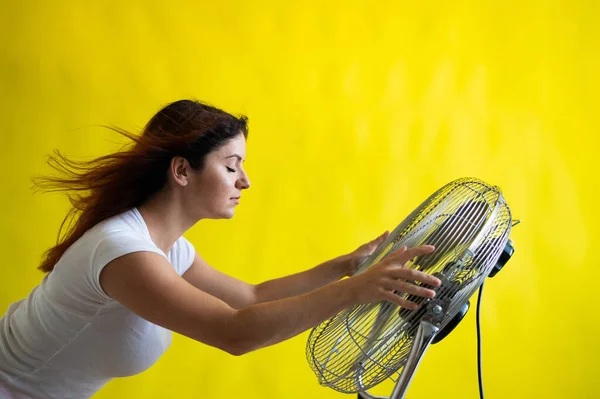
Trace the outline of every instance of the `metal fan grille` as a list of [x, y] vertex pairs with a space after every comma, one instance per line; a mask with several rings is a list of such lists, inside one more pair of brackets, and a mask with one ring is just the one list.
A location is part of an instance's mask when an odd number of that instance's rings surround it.
[[433, 194], [410, 214], [359, 268], [360, 273], [403, 245], [410, 247], [428, 243], [436, 247], [435, 253], [409, 261], [405, 266], [435, 274], [444, 282], [437, 290], [434, 300], [400, 295], [422, 305], [418, 310], [403, 309], [387, 301], [362, 305], [347, 309], [316, 327], [312, 330], [307, 343], [307, 360], [321, 383], [341, 392], [350, 393], [359, 392], [371, 388], [396, 373], [400, 373], [408, 358], [420, 320], [425, 314], [428, 303], [434, 301], [444, 309], [444, 316], [438, 327], [443, 328], [476, 290], [495, 264], [508, 239], [512, 222], [510, 211], [499, 189], [476, 179], [461, 179], [450, 183]]

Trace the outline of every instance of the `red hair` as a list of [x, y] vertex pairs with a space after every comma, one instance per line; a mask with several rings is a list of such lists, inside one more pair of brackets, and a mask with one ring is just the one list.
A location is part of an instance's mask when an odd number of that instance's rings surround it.
[[167, 172], [172, 158], [178, 155], [187, 159], [191, 167], [198, 170], [202, 168], [206, 155], [239, 134], [248, 135], [247, 118], [243, 116], [237, 117], [217, 108], [192, 100], [181, 100], [169, 104], [156, 113], [147, 124], [139, 136], [113, 126], [108, 128], [132, 140], [132, 146], [122, 151], [110, 154], [88, 161], [70, 161], [57, 150], [48, 157], [48, 164], [60, 173], [60, 177], [46, 176], [34, 178], [34, 186], [44, 191], [66, 191], [72, 207], [61, 224], [56, 245], [46, 251], [39, 269], [45, 272], [51, 271], [67, 249], [89, 229], [103, 220], [140, 205], [163, 188], [167, 181]]

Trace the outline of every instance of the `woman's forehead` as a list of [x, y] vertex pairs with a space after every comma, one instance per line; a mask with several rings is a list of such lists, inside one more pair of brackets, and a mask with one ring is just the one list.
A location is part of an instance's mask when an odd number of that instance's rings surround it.
[[245, 139], [243, 135], [239, 135], [239, 136], [230, 140], [223, 146], [216, 151], [221, 156], [225, 158], [239, 158], [241, 162], [245, 159], [246, 153], [246, 144]]

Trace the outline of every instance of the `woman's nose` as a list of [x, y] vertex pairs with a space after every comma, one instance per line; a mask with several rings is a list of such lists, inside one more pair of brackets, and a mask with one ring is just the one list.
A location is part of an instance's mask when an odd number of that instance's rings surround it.
[[244, 171], [242, 178], [237, 180], [236, 184], [236, 188], [240, 189], [248, 189], [250, 186], [250, 182], [248, 177], [246, 173]]

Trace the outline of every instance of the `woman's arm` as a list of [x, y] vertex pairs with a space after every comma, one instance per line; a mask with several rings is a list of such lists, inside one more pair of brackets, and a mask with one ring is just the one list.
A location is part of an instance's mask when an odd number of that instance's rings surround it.
[[422, 296], [434, 296], [433, 291], [399, 280], [405, 278], [437, 285], [439, 280], [422, 272], [397, 266], [412, 257], [431, 252], [425, 246], [404, 251], [360, 275], [325, 286], [309, 293], [277, 301], [267, 302], [236, 310], [217, 298], [193, 286], [177, 274], [165, 258], [155, 253], [145, 252], [132, 253], [113, 260], [103, 268], [100, 278], [101, 285], [106, 294], [148, 321], [196, 340], [221, 349], [234, 355], [239, 355], [286, 340], [311, 328], [336, 314], [343, 309], [356, 304], [379, 300], [389, 300], [401, 306], [414, 308], [414, 304], [392, 293], [394, 290]]
[[303, 272], [264, 282], [257, 285], [250, 284], [222, 272], [208, 265], [197, 253], [194, 260], [188, 271], [183, 274], [183, 278], [197, 288], [222, 300], [235, 309], [241, 309], [259, 303], [281, 299], [306, 293], [340, 279], [346, 274], [346, 265], [340, 260], [329, 261]]
[[336, 281], [347, 275], [348, 269], [346, 262], [340, 259], [333, 259], [308, 270], [279, 278], [266, 281], [255, 286], [256, 297], [257, 303], [282, 299], [307, 293]]
[[363, 258], [371, 254], [378, 244], [388, 236], [386, 231], [383, 235], [359, 247], [351, 253], [337, 257], [308, 270], [268, 281], [255, 285], [247, 283], [226, 274], [210, 266], [200, 255], [196, 254], [193, 263], [183, 276], [187, 281], [196, 287], [224, 301], [236, 309], [241, 309], [259, 303], [282, 299], [303, 294], [324, 286], [352, 273]]

